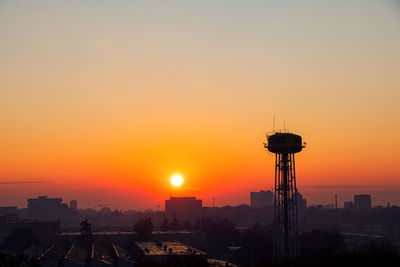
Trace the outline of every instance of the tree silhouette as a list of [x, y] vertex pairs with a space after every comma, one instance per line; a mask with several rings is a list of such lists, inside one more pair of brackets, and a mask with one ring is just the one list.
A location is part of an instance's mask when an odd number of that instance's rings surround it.
[[91, 228], [91, 224], [89, 223], [87, 219], [86, 219], [80, 223], [80, 230], [81, 234], [78, 238], [78, 244], [83, 247], [88, 248], [90, 247], [93, 242], [93, 237]]
[[92, 233], [91, 228], [91, 224], [89, 223], [87, 219], [86, 219], [80, 223], [81, 228], [80, 229], [81, 234], [84, 235], [91, 235]]

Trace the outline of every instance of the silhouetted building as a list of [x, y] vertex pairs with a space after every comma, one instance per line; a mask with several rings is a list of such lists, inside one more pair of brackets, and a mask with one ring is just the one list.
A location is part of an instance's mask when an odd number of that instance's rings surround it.
[[358, 195], [354, 195], [354, 208], [358, 210], [367, 210], [371, 209], [371, 196], [367, 194], [362, 194]]
[[349, 210], [354, 208], [354, 205], [352, 201], [345, 201], [344, 204], [344, 209], [345, 209]]
[[183, 220], [187, 220], [189, 219], [194, 220], [196, 217], [201, 216], [202, 212], [202, 200], [196, 199], [196, 197], [171, 197], [169, 200], [165, 200], [165, 209], [167, 214], [170, 215], [175, 215], [178, 219]]
[[263, 191], [255, 192], [250, 192], [250, 201], [251, 207], [256, 208], [260, 207], [269, 206], [273, 204], [273, 192], [269, 190], [265, 191], [261, 190]]
[[76, 200], [71, 200], [70, 203], [70, 208], [74, 210], [77, 210], [78, 205]]
[[69, 212], [68, 204], [62, 203], [63, 198], [49, 198], [46, 196], [40, 196], [35, 199], [28, 199], [28, 207], [27, 214], [28, 218], [37, 219], [58, 219]]
[[297, 193], [297, 208], [299, 213], [301, 213], [305, 212], [305, 211], [307, 207], [307, 200], [303, 198], [302, 193], [301, 195], [298, 191]]

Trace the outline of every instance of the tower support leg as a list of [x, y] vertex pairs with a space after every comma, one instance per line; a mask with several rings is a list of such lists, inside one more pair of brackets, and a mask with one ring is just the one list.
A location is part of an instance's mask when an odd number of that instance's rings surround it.
[[276, 154], [275, 171], [274, 209], [274, 236], [273, 255], [275, 260], [278, 260], [282, 258], [291, 258], [295, 257], [299, 254], [298, 237], [298, 225], [297, 202], [297, 192], [294, 159], [294, 154], [282, 153], [284, 154]]

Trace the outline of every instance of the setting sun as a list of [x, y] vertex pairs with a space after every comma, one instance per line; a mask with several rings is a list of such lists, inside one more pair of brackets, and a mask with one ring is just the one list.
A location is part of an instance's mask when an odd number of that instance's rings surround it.
[[182, 175], [178, 174], [175, 174], [171, 176], [170, 182], [172, 185], [178, 187], [176, 186], [181, 186], [183, 184], [183, 180], [184, 180]]

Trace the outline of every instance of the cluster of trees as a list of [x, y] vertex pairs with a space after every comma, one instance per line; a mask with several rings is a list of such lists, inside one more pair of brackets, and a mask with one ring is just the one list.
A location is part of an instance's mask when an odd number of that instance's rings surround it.
[[123, 228], [127, 229], [132, 227], [132, 223], [136, 221], [140, 218], [148, 217], [152, 217], [153, 222], [156, 226], [161, 224], [163, 212], [157, 212], [152, 210], [140, 211], [130, 210], [126, 211], [118, 210], [117, 209], [113, 210], [108, 207], [104, 207], [98, 211], [94, 209], [89, 209], [79, 210], [79, 218], [87, 218], [92, 224], [93, 229], [100, 230], [106, 229], [111, 227], [116, 228]]
[[77, 238], [78, 245], [79, 245], [84, 248], [90, 248], [93, 242], [93, 238], [91, 225], [88, 220], [89, 219], [86, 219], [80, 223], [80, 231], [81, 235]]
[[164, 213], [163, 219], [161, 224], [160, 229], [163, 231], [174, 230], [172, 231], [181, 230], [187, 230], [192, 228], [192, 225], [190, 221], [185, 221], [183, 222], [177, 219], [175, 215], [173, 215], [170, 217], [169, 217]]

